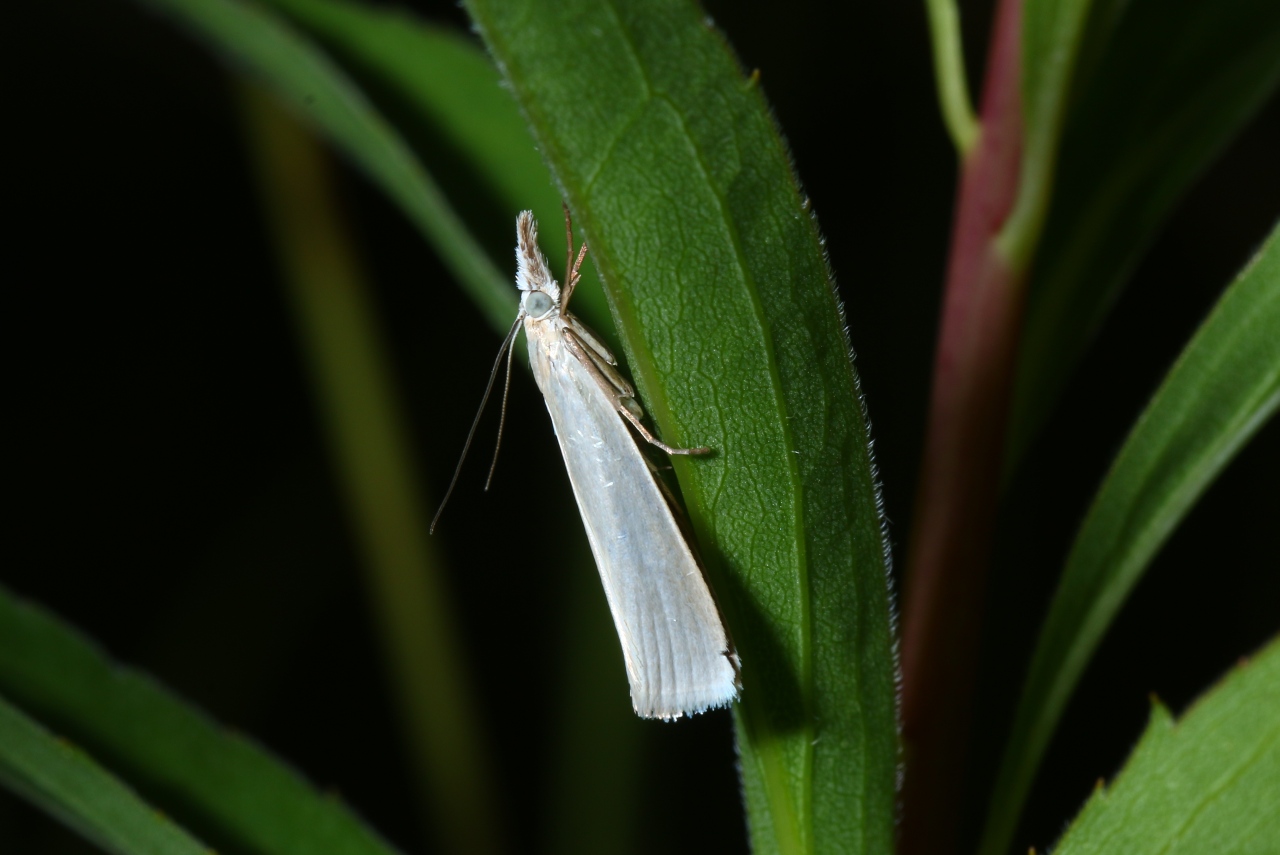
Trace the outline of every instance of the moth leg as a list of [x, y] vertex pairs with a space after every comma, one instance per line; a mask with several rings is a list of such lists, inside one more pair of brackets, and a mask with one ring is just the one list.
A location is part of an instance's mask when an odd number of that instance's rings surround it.
[[[612, 355], [606, 350], [602, 354], [603, 345], [593, 346], [594, 337], [585, 339], [581, 334], [585, 327], [580, 329], [572, 323], [575, 319], [570, 316], [571, 320], [568, 326], [563, 329], [563, 334], [570, 345], [570, 349], [580, 361], [589, 360], [589, 366], [608, 383], [611, 391], [625, 398], [634, 400], [634, 389], [617, 368]], [[639, 410], [642, 418], [644, 410]]]
[[566, 326], [563, 331], [567, 347], [571, 352], [611, 397], [616, 411], [649, 443], [670, 455], [696, 455], [709, 453], [710, 449], [705, 447], [686, 449], [669, 446], [651, 433], [642, 423], [643, 411], [634, 397], [634, 391], [630, 385], [613, 366], [603, 363], [590, 347], [581, 342], [572, 328]]
[[612, 366], [617, 364], [616, 358], [600, 340], [593, 331], [574, 315], [562, 312], [561, 317], [569, 326], [578, 339], [605, 362]]
[[655, 437], [643, 424], [637, 416], [620, 401], [615, 406], [620, 415], [627, 419], [635, 429], [646, 441], [670, 455], [698, 455], [710, 453], [710, 449], [705, 447], [691, 448], [687, 449], [671, 447]]

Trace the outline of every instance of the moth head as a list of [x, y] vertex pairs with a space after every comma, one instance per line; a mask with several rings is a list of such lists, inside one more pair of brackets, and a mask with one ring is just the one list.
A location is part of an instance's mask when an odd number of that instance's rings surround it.
[[[547, 261], [540, 251], [537, 241], [537, 224], [531, 211], [522, 211], [517, 217], [517, 245], [516, 249], [517, 265], [516, 285], [525, 296], [533, 292], [544, 292], [553, 303], [559, 300], [560, 289], [550, 271]], [[534, 317], [547, 314], [548, 308], [539, 313], [529, 312]]]

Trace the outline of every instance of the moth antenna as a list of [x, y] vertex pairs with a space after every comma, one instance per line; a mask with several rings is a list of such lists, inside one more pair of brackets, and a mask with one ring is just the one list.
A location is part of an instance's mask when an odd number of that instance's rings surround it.
[[500, 412], [500, 419], [497, 439], [490, 469], [485, 484], [485, 492], [489, 489], [496, 467], [505, 422], [510, 384], [512, 362], [514, 353], [514, 347], [507, 347], [507, 357], [504, 387]]
[[[504, 356], [509, 353], [524, 317], [523, 311], [517, 315], [511, 328], [505, 337], [496, 358], [481, 402], [468, 434], [460, 457], [448, 487], [429, 528], [429, 533], [433, 533], [443, 511], [455, 487], [484, 410], [490, 397], [498, 371]], [[505, 393], [504, 395], [504, 413], [505, 411]]]
[[567, 289], [571, 291], [573, 286], [572, 268], [570, 266], [573, 256], [573, 243], [572, 224], [570, 211], [566, 202], [562, 200], [562, 206], [565, 220], [566, 240], [567, 247], [566, 256], [566, 267], [565, 284]]

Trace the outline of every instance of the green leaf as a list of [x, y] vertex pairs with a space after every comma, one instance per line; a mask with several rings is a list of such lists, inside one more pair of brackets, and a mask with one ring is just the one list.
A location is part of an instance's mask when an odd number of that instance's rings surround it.
[[490, 767], [453, 617], [455, 612], [436, 547], [427, 536], [428, 504], [412, 474], [416, 468], [406, 427], [357, 249], [340, 215], [330, 159], [312, 135], [280, 110], [278, 102], [256, 87], [243, 86], [242, 111], [275, 244], [316, 395], [330, 453], [361, 550], [365, 582], [404, 733], [407, 756], [431, 808], [426, 812], [429, 835], [446, 851], [482, 855], [502, 849]]
[[489, 191], [499, 194], [504, 208], [513, 212], [502, 221], [504, 245], [510, 243], [515, 211], [531, 207], [539, 217], [553, 222], [560, 214], [560, 200], [511, 95], [501, 89], [498, 71], [475, 43], [458, 33], [425, 22], [404, 9], [378, 7], [341, 0], [266, 0], [266, 5], [285, 14], [297, 26], [329, 48], [347, 71], [357, 80], [368, 81], [371, 98], [379, 99], [378, 83], [400, 96], [458, 155], [469, 159]]
[[464, 225], [399, 132], [387, 122], [349, 78], [315, 46], [269, 12], [241, 0], [139, 0], [173, 18], [217, 52], [258, 79], [362, 169], [399, 206], [426, 237], [497, 329], [506, 331], [515, 312], [515, 295], [508, 276], [500, 272]]
[[666, 441], [714, 448], [711, 459], [673, 461], [705, 559], [742, 657], [744, 689], [736, 721], [753, 846], [760, 852], [889, 852], [892, 847], [896, 738], [885, 546], [858, 386], [817, 230], [791, 174], [787, 156], [755, 81], [744, 78], [732, 54], [696, 6], [688, 2], [515, 2], [476, 0], [467, 4], [591, 245], [636, 381]]
[[[485, 244], [495, 232], [504, 266], [510, 266], [515, 211], [531, 208], [545, 225], [560, 222], [561, 198], [510, 92], [503, 88], [497, 69], [475, 42], [398, 9], [373, 7], [339, 0], [268, 0], [268, 4], [325, 47], [388, 117], [405, 119], [399, 130], [442, 180], [451, 170], [435, 161], [466, 165], [464, 180], [473, 187], [444, 185], [447, 192], [466, 193], [451, 200]], [[609, 677], [617, 675], [616, 637], [577, 520], [570, 520], [571, 529], [555, 542], [581, 542], [584, 549], [572, 559], [589, 572], [571, 575], [573, 589], [564, 604], [564, 624], [568, 629], [566, 681], [571, 688], [558, 701], [554, 771], [545, 789], [550, 851], [622, 851], [636, 820], [641, 724], [636, 721], [624, 696]], [[574, 298], [574, 310], [611, 343], [616, 343], [612, 320], [593, 268], [589, 265]], [[556, 270], [565, 262], [565, 244], [553, 238], [543, 245]], [[388, 448], [387, 442], [361, 443], [361, 448]], [[477, 197], [490, 205], [475, 205]]]
[[1148, 728], [1111, 787], [1099, 787], [1054, 850], [1055, 855], [1087, 855], [1124, 852], [1128, 855], [1191, 855], [1195, 853], [1273, 853], [1280, 838], [1280, 704], [1280, 642], [1273, 642], [1251, 661], [1235, 669], [1221, 684], [1198, 701], [1176, 724], [1162, 704], [1155, 704]]
[[55, 817], [107, 851], [124, 855], [206, 855], [210, 850], [141, 799], [123, 783], [74, 746], [51, 734], [0, 696], [0, 782]]
[[[1071, 372], [1162, 222], [1189, 186], [1275, 90], [1280, 78], [1280, 5], [1270, 0], [1112, 0], [1096, 2], [1084, 37], [1055, 176], [1051, 210], [1033, 268], [1011, 430], [1010, 462], [1017, 460], [1048, 415]], [[1176, 300], [1176, 283], [1171, 283], [1170, 298]]]
[[994, 855], [1005, 851], [1030, 784], [1072, 690], [1123, 602], [1170, 533], [1225, 465], [1280, 405], [1280, 225], [1229, 288], [1183, 352], [1131, 432], [1097, 494], [1072, 546], [1059, 587], [1037, 644], [995, 788], [982, 852]]
[[[498, 71], [474, 42], [446, 29], [432, 25], [403, 10], [368, 6], [342, 0], [265, 0], [303, 30], [326, 46], [375, 102], [392, 118], [405, 118], [400, 131], [440, 176], [450, 166], [434, 164], [432, 157], [466, 165], [466, 186], [455, 190], [470, 197], [452, 199], [455, 208], [465, 212], [474, 233], [494, 238], [504, 270], [510, 266], [514, 216], [518, 210], [531, 209], [545, 225], [560, 222], [562, 198], [537, 150], [511, 93], [501, 87]], [[581, 293], [575, 299], [575, 312], [608, 335], [613, 325], [603, 295], [588, 268]], [[553, 239], [544, 248], [555, 270], [563, 268], [566, 245]], [[493, 203], [483, 206], [475, 204], [476, 197]]]
[[0, 692], [110, 766], [167, 812], [180, 817], [185, 825], [218, 845], [268, 855], [339, 853], [346, 855], [393, 855], [394, 851], [333, 796], [320, 793], [288, 767], [245, 738], [225, 730], [141, 674], [115, 665], [95, 646], [51, 616], [0, 588]]

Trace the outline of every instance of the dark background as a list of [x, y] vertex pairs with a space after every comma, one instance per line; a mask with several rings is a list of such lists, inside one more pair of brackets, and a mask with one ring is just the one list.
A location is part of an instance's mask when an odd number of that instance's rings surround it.
[[[233, 727], [261, 740], [324, 788], [336, 790], [406, 853], [429, 851], [370, 629], [356, 556], [260, 211], [228, 76], [202, 48], [130, 2], [14, 3], [3, 32], [8, 276], [3, 326], [7, 357], [10, 516], [1, 583], [65, 616], [121, 660], [144, 668]], [[748, 68], [758, 68], [826, 236], [859, 359], [898, 560], [909, 520], [955, 176], [954, 157], [937, 115], [922, 4], [706, 4]], [[1177, 208], [1080, 371], [1008, 498], [996, 568], [971, 801], [972, 835], [1032, 634], [1083, 509], [1125, 433], [1183, 343], [1280, 213], [1280, 106], [1273, 101]], [[1152, 691], [1177, 710], [1277, 629], [1280, 432], [1273, 423], [1233, 462], [1161, 553], [1094, 660], [1043, 769], [1020, 842], [1046, 847], [1102, 776], [1111, 776], [1142, 729]], [[543, 836], [540, 797], [552, 772], [555, 688], [562, 684], [560, 617], [567, 569], [529, 544], [522, 514], [533, 484], [548, 485], [547, 513], [573, 513], [549, 425], [531, 383], [517, 375], [500, 473], [490, 494], [463, 485], [442, 536], [469, 663], [500, 769], [509, 836], [529, 852]], [[341, 193], [365, 258], [428, 484], [446, 483], [498, 342], [411, 226], [354, 172], [342, 171]], [[643, 755], [635, 851], [712, 852], [745, 850], [729, 715], [719, 711], [679, 725], [636, 723]], [[89, 847], [8, 795], [0, 794], [0, 851], [81, 853]], [[965, 4], [970, 67], [985, 50], [988, 4]], [[467, 27], [457, 7], [422, 4], [427, 16]], [[618, 703], [627, 703], [621, 661], [617, 662]]]

